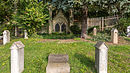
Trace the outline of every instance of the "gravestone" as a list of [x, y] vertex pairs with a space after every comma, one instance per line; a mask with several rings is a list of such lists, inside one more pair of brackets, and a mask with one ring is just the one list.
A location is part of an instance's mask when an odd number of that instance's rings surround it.
[[97, 30], [95, 27], [93, 30], [93, 35], [96, 36]]
[[3, 42], [4, 46], [5, 44], [10, 42], [10, 32], [7, 30], [6, 29], [3, 33]]
[[127, 29], [127, 37], [130, 37], [130, 26], [128, 26]]
[[46, 68], [46, 73], [70, 73], [70, 67], [68, 63], [68, 55], [57, 55], [51, 54], [50, 56], [49, 54], [48, 60], [48, 64]]
[[112, 29], [111, 32], [111, 37], [112, 43], [117, 44], [118, 44], [118, 30], [116, 29]]
[[10, 48], [11, 50], [11, 73], [22, 73], [24, 69], [24, 47], [25, 47], [23, 43], [20, 41], [16, 41], [18, 42], [14, 42]]
[[108, 47], [104, 44], [106, 43], [99, 41], [101, 42], [98, 42], [95, 46], [96, 50], [95, 48], [95, 67], [98, 73], [107, 73], [107, 67], [108, 53]]
[[28, 39], [28, 35], [27, 30], [24, 30], [24, 39]]

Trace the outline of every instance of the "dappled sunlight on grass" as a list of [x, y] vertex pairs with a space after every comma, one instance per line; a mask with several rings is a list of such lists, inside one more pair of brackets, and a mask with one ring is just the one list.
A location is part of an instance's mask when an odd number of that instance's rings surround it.
[[[24, 49], [25, 55], [25, 68], [23, 73], [44, 73], [46, 72], [46, 68], [48, 61], [48, 55], [51, 54], [68, 54], [69, 56], [69, 62], [71, 69], [71, 73], [96, 73], [94, 66], [95, 62], [95, 50], [94, 45], [96, 45], [88, 42], [84, 42], [82, 41], [71, 43], [58, 43], [57, 41], [47, 42], [37, 42], [41, 40], [39, 39], [37, 39], [31, 38], [27, 40], [23, 39], [16, 39], [12, 40], [9, 44], [3, 45], [0, 46], [0, 73], [9, 73], [10, 71], [10, 49], [9, 49], [12, 43], [16, 41], [22, 41], [25, 45], [25, 51]], [[120, 45], [112, 46], [114, 45], [109, 45], [108, 63], [108, 73], [118, 73], [123, 72], [128, 73], [129, 71], [128, 72], [129, 64], [128, 66], [129, 60], [130, 54], [129, 56], [130, 45], [124, 45], [118, 46]]]

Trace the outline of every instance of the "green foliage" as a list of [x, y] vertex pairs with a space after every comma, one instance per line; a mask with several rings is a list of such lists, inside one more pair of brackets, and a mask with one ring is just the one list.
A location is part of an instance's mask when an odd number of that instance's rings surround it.
[[0, 0], [0, 36], [4, 30], [9, 29], [10, 29], [9, 24], [9, 20], [10, 22], [11, 15], [13, 12], [12, 8], [13, 10], [12, 4], [13, 6], [12, 1], [8, 0]]
[[91, 40], [90, 38], [89, 40], [96, 41], [107, 41], [105, 42], [111, 41], [110, 36], [106, 33], [97, 33], [97, 35], [96, 36], [92, 36]]
[[128, 37], [124, 37], [125, 40], [130, 41], [130, 38]]
[[125, 30], [127, 30], [127, 26], [130, 26], [130, 18], [121, 18], [119, 21], [119, 23], [115, 25], [115, 28], [117, 28], [119, 32], [120, 35], [126, 35], [127, 31]]
[[70, 28], [71, 32], [74, 34], [81, 34], [81, 30], [78, 25], [72, 25]]
[[80, 38], [74, 38], [75, 41], [80, 41], [82, 39]]
[[31, 36], [31, 38], [41, 38], [43, 37], [37, 34], [38, 33], [33, 33]]
[[62, 33], [54, 33], [50, 34], [40, 34], [38, 35], [42, 36], [43, 39], [72, 39], [79, 36], [79, 35], [70, 34]]
[[21, 10], [20, 13], [18, 13], [15, 15], [12, 16], [16, 19], [13, 20], [18, 23], [16, 24], [21, 24], [18, 26], [22, 26], [20, 27], [26, 29], [30, 36], [31, 35], [34, 33], [36, 33], [36, 31], [41, 29], [41, 25], [42, 26], [47, 24], [47, 20], [49, 20], [48, 10], [47, 9], [47, 5], [44, 5], [42, 2], [38, 3], [34, 0], [34, 1], [31, 2], [31, 0], [25, 8], [25, 10]]

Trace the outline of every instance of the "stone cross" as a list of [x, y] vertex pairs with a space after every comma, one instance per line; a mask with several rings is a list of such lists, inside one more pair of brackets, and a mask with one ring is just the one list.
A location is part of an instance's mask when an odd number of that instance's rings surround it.
[[111, 37], [112, 43], [117, 44], [118, 44], [118, 30], [116, 29], [112, 29], [111, 32]]
[[70, 67], [68, 63], [68, 55], [57, 55], [51, 54], [50, 56], [49, 54], [48, 60], [48, 64], [46, 68], [46, 73], [70, 73]]
[[93, 35], [96, 36], [97, 30], [95, 27], [93, 30]]
[[98, 42], [95, 46], [95, 67], [98, 73], [107, 73], [107, 67], [108, 53], [108, 47], [104, 44], [106, 43], [99, 41], [101, 42]]
[[6, 29], [3, 33], [3, 42], [4, 46], [5, 44], [10, 42], [10, 32], [7, 30]]
[[130, 37], [130, 26], [128, 26], [127, 29], [127, 37]]
[[16, 41], [18, 42], [14, 42], [10, 48], [11, 50], [11, 73], [22, 73], [24, 69], [24, 47], [25, 47], [23, 43], [20, 41]]
[[24, 30], [24, 39], [28, 39], [28, 35], [27, 30]]

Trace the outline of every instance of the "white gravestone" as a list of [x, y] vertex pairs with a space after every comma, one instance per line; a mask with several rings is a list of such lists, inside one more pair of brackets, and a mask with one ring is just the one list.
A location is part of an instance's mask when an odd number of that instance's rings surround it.
[[68, 63], [68, 55], [49, 55], [48, 60], [48, 64], [46, 68], [46, 73], [70, 73], [70, 67]]
[[28, 39], [28, 35], [27, 30], [24, 30], [24, 39]]
[[107, 67], [108, 53], [108, 47], [104, 44], [106, 43], [99, 41], [101, 42], [98, 42], [95, 46], [95, 67], [98, 73], [107, 73]]
[[93, 30], [93, 35], [96, 36], [97, 30], [95, 27]]
[[118, 44], [118, 30], [116, 29], [112, 29], [111, 32], [111, 37], [112, 43], [117, 44]]
[[128, 26], [127, 29], [127, 37], [130, 37], [130, 26]]
[[10, 32], [7, 30], [6, 29], [3, 33], [3, 42], [4, 46], [5, 44], [10, 42]]
[[14, 42], [10, 48], [11, 50], [11, 73], [22, 73], [24, 69], [24, 47], [25, 47], [23, 43], [20, 41], [16, 41], [18, 42]]

